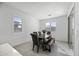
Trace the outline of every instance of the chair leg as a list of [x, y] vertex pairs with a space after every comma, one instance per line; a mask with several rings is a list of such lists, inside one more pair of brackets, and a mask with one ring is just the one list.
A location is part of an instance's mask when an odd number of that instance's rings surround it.
[[45, 51], [45, 47], [46, 48], [44, 44], [42, 47], [43, 51]]
[[51, 52], [51, 46], [49, 44], [49, 52]]
[[37, 54], [39, 51], [39, 46], [37, 46]]
[[32, 50], [34, 51], [34, 43], [33, 46]]
[[54, 42], [55, 44], [55, 39]]

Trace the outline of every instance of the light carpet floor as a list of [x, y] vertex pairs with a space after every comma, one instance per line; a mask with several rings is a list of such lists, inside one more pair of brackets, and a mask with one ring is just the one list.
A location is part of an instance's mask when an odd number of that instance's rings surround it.
[[42, 49], [39, 50], [39, 53], [35, 52], [37, 51], [35, 47], [35, 49], [36, 50], [32, 51], [32, 42], [30, 41], [16, 46], [14, 48], [20, 53], [24, 56], [72, 56], [73, 54], [72, 49], [70, 49], [67, 43], [61, 42], [57, 42], [56, 40], [56, 44], [55, 42], [54, 46], [52, 46], [51, 50], [53, 50], [49, 53], [48, 51], [42, 51]]

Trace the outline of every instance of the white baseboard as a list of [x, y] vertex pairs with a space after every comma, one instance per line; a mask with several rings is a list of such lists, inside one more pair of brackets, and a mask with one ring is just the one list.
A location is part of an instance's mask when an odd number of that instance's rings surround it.
[[66, 41], [56, 40], [56, 41], [68, 43], [68, 41]]

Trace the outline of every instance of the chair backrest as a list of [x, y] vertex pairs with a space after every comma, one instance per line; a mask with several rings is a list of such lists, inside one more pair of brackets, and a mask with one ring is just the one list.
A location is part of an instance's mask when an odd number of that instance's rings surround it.
[[32, 33], [30, 34], [32, 38], [32, 40], [34, 45], [39, 45], [39, 41], [37, 35], [36, 35]]
[[33, 32], [33, 34], [37, 35], [37, 32]]
[[39, 30], [38, 35], [41, 36], [41, 32]]

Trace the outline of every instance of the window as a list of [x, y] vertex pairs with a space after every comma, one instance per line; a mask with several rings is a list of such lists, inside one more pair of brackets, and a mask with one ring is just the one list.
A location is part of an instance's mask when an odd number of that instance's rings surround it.
[[51, 31], [55, 31], [56, 29], [56, 22], [51, 22]]
[[50, 22], [46, 23], [46, 27], [50, 27], [50, 23], [48, 23]]
[[50, 22], [48, 22], [44, 25], [46, 25], [46, 30], [49, 31], [50, 31], [50, 24], [51, 26]]
[[13, 18], [14, 28], [14, 32], [22, 32], [22, 18], [18, 16], [14, 16]]
[[49, 31], [55, 31], [56, 29], [56, 22], [48, 22], [44, 25], [46, 25], [46, 30]]
[[56, 22], [51, 22], [51, 27], [56, 27]]

